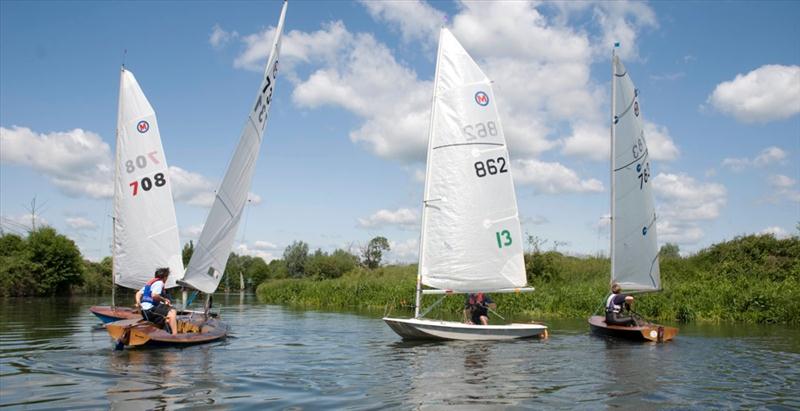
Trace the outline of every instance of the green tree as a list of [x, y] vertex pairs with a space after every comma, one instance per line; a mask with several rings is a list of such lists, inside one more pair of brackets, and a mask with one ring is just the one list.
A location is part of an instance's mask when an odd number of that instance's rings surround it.
[[371, 269], [374, 269], [380, 266], [381, 260], [385, 251], [390, 251], [390, 246], [388, 241], [385, 237], [379, 236], [372, 239], [362, 250], [362, 258], [365, 266]]
[[665, 243], [661, 248], [659, 253], [660, 257], [665, 259], [674, 258], [680, 258], [680, 250], [678, 245], [673, 243]]
[[88, 260], [84, 260], [84, 285], [82, 289], [83, 293], [100, 294], [112, 291], [111, 290], [112, 262], [112, 257], [106, 257], [99, 262], [93, 262]]
[[189, 242], [185, 244], [182, 250], [182, 259], [184, 267], [188, 266], [188, 264], [193, 254], [194, 248], [193, 242], [191, 239]]
[[33, 269], [31, 273], [36, 287], [34, 292], [39, 295], [51, 295], [69, 293], [71, 285], [82, 285], [84, 268], [82, 256], [74, 242], [65, 236], [59, 234], [52, 227], [45, 227], [30, 233], [27, 240], [27, 253]]
[[25, 239], [15, 234], [5, 234], [0, 237], [0, 295], [7, 296], [17, 296], [33, 294], [35, 289], [35, 285], [31, 273], [34, 268], [30, 262], [26, 253], [27, 244]]
[[308, 250], [309, 252], [308, 244], [302, 241], [295, 241], [285, 249], [283, 256], [289, 276], [296, 278], [303, 277], [306, 273], [305, 269], [308, 258]]

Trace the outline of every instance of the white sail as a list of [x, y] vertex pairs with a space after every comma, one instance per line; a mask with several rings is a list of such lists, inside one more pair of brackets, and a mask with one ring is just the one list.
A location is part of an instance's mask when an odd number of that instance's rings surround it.
[[182, 283], [206, 293], [212, 293], [217, 289], [228, 259], [247, 198], [267, 121], [275, 84], [278, 67], [278, 58], [287, 4], [284, 2], [272, 47], [262, 81], [235, 151], [222, 182], [216, 193], [216, 197], [201, 234], [197, 242]]
[[504, 136], [496, 108], [491, 82], [455, 38], [449, 30], [442, 28], [437, 59], [433, 107], [429, 140], [420, 250], [420, 273], [422, 283], [431, 287], [461, 292], [484, 291], [523, 287], [526, 283], [522, 244], [522, 237], [508, 153]]
[[118, 285], [137, 290], [153, 276], [155, 269], [168, 266], [173, 274], [167, 287], [175, 286], [174, 277], [178, 277], [184, 271], [170, 180], [155, 113], [132, 73], [123, 68], [121, 72], [117, 131], [115, 185], [114, 201], [115, 229], [113, 250], [114, 282]]
[[616, 55], [613, 55], [613, 106], [615, 110], [612, 122], [612, 271], [611, 281], [618, 283], [625, 291], [651, 291], [661, 289], [656, 230], [656, 218], [651, 183], [652, 166], [642, 124], [642, 120], [638, 98], [638, 92], [624, 66]]

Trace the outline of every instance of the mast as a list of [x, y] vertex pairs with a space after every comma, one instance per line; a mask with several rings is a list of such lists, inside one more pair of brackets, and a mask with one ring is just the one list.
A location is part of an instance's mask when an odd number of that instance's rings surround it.
[[610, 194], [610, 264], [611, 270], [609, 280], [610, 287], [614, 277], [614, 261], [615, 221], [615, 178], [614, 174], [615, 166], [615, 141], [616, 113], [616, 100], [615, 96], [616, 90], [616, 72], [615, 65], [616, 53], [615, 55], [616, 48], [619, 43], [615, 43], [612, 53], [611, 64], [612, 68], [611, 87], [611, 116], [610, 139], [610, 185], [611, 187]]
[[424, 250], [425, 226], [426, 228], [425, 220], [427, 204], [430, 188], [429, 180], [431, 171], [430, 164], [432, 147], [431, 142], [433, 131], [434, 118], [436, 109], [436, 103], [442, 43], [442, 33], [445, 28], [441, 27], [440, 32], [439, 43], [437, 49], [437, 55], [434, 78], [434, 87], [432, 99], [432, 106], [429, 127], [428, 143], [426, 159], [426, 164], [425, 185], [423, 197], [419, 251], [418, 273], [416, 287], [415, 318], [419, 318], [422, 299], [422, 288], [421, 271], [423, 266]]

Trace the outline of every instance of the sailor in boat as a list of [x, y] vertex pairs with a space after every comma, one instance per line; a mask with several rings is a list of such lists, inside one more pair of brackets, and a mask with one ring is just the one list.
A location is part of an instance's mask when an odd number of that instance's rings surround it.
[[488, 309], [496, 310], [496, 305], [489, 296], [483, 293], [478, 293], [476, 294], [468, 294], [466, 298], [464, 310], [464, 322], [468, 324], [483, 325], [488, 325]]
[[155, 271], [155, 277], [148, 281], [135, 295], [136, 306], [141, 308], [142, 317], [147, 321], [151, 322], [163, 329], [165, 322], [168, 323], [171, 334], [176, 336], [177, 330], [176, 310], [171, 307], [171, 301], [166, 295], [166, 291], [165, 284], [170, 273], [170, 268], [160, 268]]
[[606, 325], [634, 326], [637, 324], [631, 315], [623, 315], [623, 309], [630, 311], [635, 297], [621, 293], [621, 288], [618, 283], [614, 283], [611, 288], [612, 293], [608, 297], [606, 301]]

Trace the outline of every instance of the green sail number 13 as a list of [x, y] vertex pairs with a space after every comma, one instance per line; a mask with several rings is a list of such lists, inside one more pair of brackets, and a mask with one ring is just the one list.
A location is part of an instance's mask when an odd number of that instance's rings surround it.
[[504, 230], [500, 232], [496, 232], [496, 237], [498, 248], [501, 248], [509, 246], [512, 244], [512, 238], [511, 234], [508, 230]]

